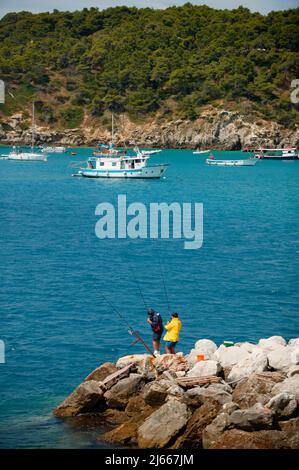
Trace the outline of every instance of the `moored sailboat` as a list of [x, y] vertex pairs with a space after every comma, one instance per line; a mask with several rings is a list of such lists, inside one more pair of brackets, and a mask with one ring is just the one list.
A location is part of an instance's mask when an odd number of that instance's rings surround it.
[[35, 135], [35, 106], [33, 101], [32, 108], [32, 129], [31, 148], [31, 152], [19, 151], [18, 148], [14, 145], [12, 151], [8, 154], [2, 154], [1, 156], [8, 160], [23, 161], [47, 161], [47, 154], [37, 153], [34, 151]]

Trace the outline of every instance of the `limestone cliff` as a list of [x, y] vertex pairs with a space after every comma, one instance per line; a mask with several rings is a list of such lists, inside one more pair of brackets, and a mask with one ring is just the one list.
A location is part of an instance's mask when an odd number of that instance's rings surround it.
[[[299, 129], [293, 130], [284, 128], [275, 122], [245, 116], [238, 112], [228, 111], [210, 107], [202, 113], [200, 118], [195, 121], [177, 120], [166, 121], [158, 117], [149, 119], [141, 123], [135, 123], [130, 120], [127, 115], [118, 116], [115, 137], [116, 144], [120, 146], [126, 145], [138, 145], [142, 147], [181, 148], [208, 148], [228, 150], [238, 150], [245, 146], [285, 146], [290, 145], [299, 146]], [[81, 127], [74, 129], [57, 130], [49, 127], [36, 127], [36, 143], [61, 144], [72, 146], [93, 146], [100, 142], [105, 143], [110, 141], [110, 130], [102, 126], [99, 126], [86, 116]], [[31, 140], [30, 121], [25, 120], [22, 113], [18, 113], [0, 121], [0, 143], [5, 144], [14, 144], [18, 145], [29, 144]]]

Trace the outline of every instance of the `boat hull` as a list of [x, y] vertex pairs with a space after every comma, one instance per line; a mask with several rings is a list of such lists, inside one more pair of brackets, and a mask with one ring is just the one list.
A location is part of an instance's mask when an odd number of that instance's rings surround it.
[[38, 154], [30, 153], [18, 153], [16, 154], [9, 154], [7, 157], [8, 160], [23, 161], [47, 161], [47, 155]]
[[253, 160], [217, 160], [207, 159], [206, 162], [208, 165], [213, 166], [253, 166], [256, 164], [256, 160], [252, 159]]
[[163, 165], [149, 166], [138, 169], [111, 170], [86, 169], [80, 170], [76, 176], [80, 176], [90, 178], [125, 178], [148, 179], [157, 179], [161, 177], [165, 171], [168, 165], [164, 164]]
[[267, 160], [298, 160], [299, 158], [299, 156], [298, 155], [290, 156], [277, 156], [271, 155], [273, 156], [266, 156], [260, 155], [255, 157], [260, 159]]

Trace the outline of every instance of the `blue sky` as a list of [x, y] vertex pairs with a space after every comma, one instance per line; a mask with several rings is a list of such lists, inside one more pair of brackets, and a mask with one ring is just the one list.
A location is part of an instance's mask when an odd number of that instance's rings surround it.
[[[165, 8], [172, 5], [183, 5], [188, 0], [62, 0], [0, 0], [0, 17], [9, 12], [26, 10], [34, 12], [50, 11], [55, 8], [59, 10], [79, 10], [85, 7], [89, 7], [94, 6], [103, 9], [112, 6], [122, 5], [144, 7], [161, 8]], [[253, 11], [258, 11], [264, 14], [272, 10], [281, 10], [291, 8], [299, 7], [299, 0], [222, 0], [208, 0], [204, 1], [192, 0], [190, 2], [194, 4], [206, 4], [214, 8], [226, 8], [230, 9], [235, 8], [241, 5], [248, 7]]]

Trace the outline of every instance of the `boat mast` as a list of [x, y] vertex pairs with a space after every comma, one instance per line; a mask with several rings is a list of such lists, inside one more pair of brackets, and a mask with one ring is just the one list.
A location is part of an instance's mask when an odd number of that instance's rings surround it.
[[32, 107], [32, 140], [31, 144], [32, 152], [34, 148], [35, 134], [34, 136], [35, 124], [35, 103], [33, 100]]
[[112, 136], [111, 147], [115, 146], [114, 145], [114, 115], [112, 111]]

